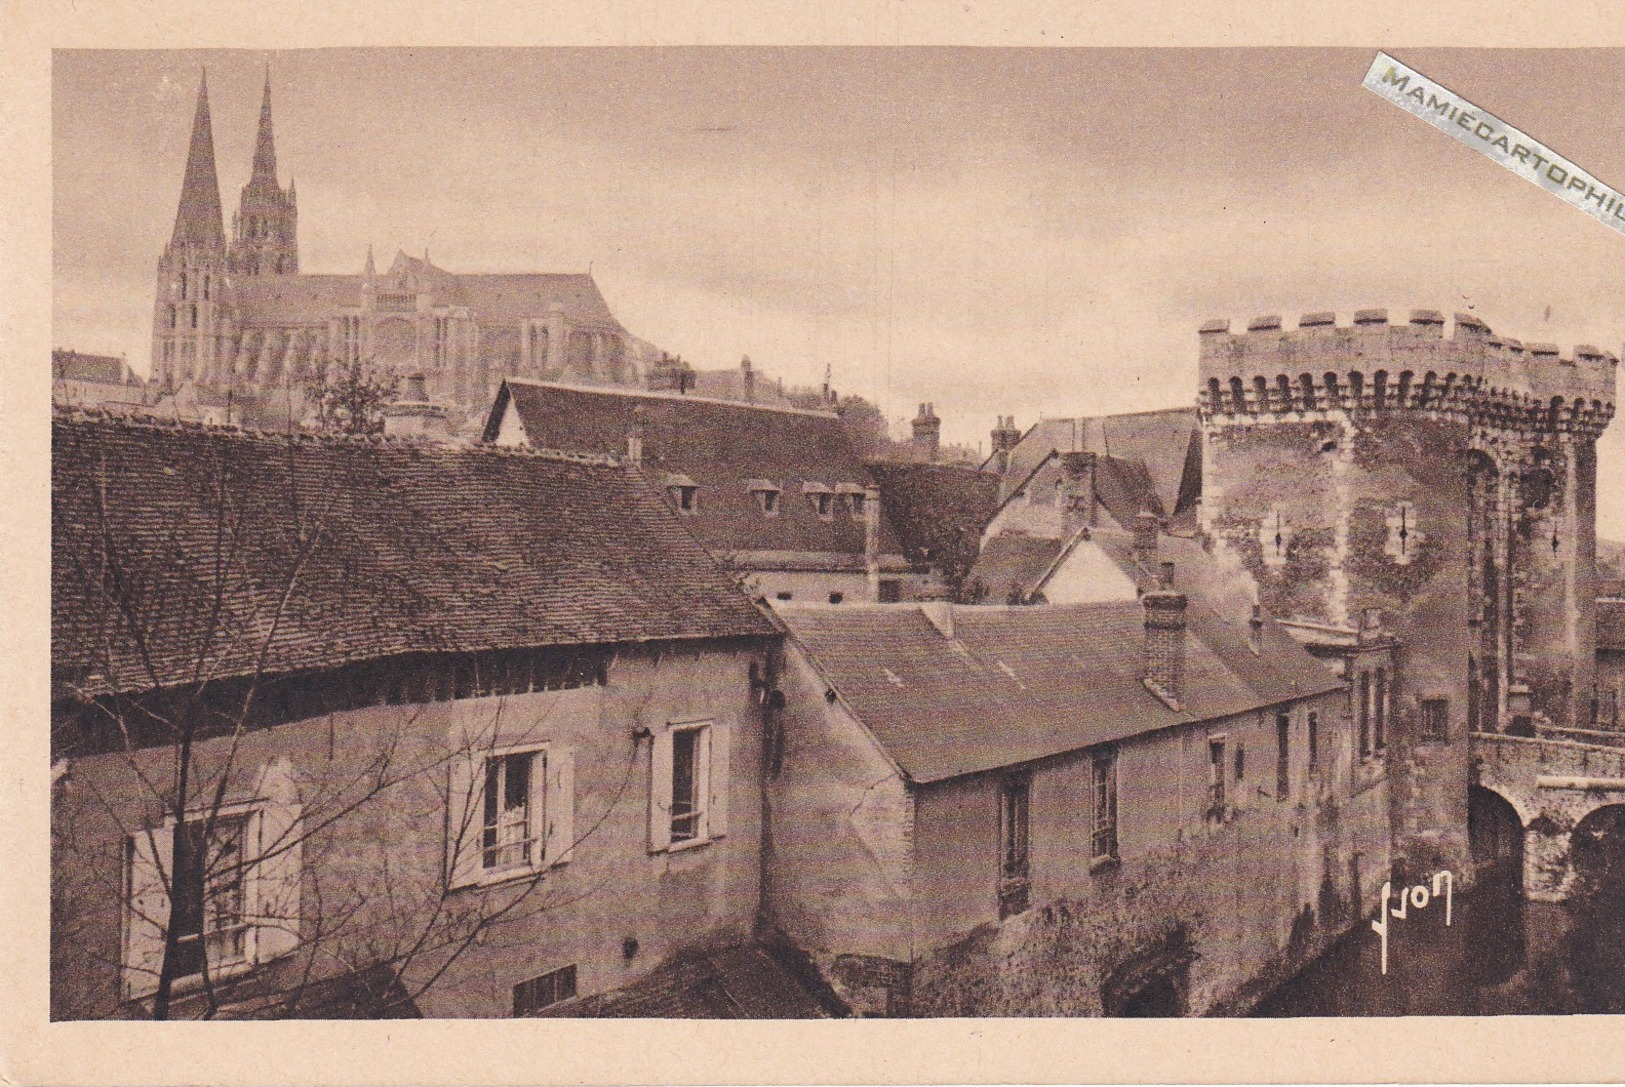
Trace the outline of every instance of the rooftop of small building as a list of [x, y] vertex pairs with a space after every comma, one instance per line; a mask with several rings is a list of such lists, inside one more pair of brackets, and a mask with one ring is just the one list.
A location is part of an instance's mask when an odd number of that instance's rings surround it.
[[[1007, 498], [1055, 452], [1079, 451], [1141, 463], [1154, 488], [1162, 508], [1171, 514], [1185, 510], [1201, 490], [1201, 445], [1197, 409], [1193, 406], [1158, 409], [1112, 415], [1044, 418], [1029, 427], [1012, 451], [1003, 474], [1001, 497]], [[985, 460], [984, 469], [997, 465], [997, 453]]]
[[1177, 726], [1201, 723], [1340, 690], [1344, 684], [1266, 617], [1259, 654], [1249, 646], [1249, 611], [1241, 615], [1215, 610], [1207, 596], [1193, 595], [1187, 606], [1186, 660], [1179, 709], [1173, 709], [1144, 686], [1145, 613], [1139, 601], [1033, 606], [921, 604], [777, 605], [774, 610], [822, 679], [911, 781], [924, 784], [1015, 765]]
[[52, 375], [55, 380], [69, 381], [134, 387], [143, 384], [123, 357], [84, 353], [68, 349], [58, 349], [52, 351]]
[[[775, 628], [686, 530], [636, 466], [593, 454], [451, 446], [425, 440], [278, 434], [76, 411], [53, 417], [53, 696], [141, 690], [189, 681], [200, 672], [215, 678], [327, 668], [402, 654], [771, 635]], [[100, 586], [111, 568], [120, 568], [134, 620], [121, 621]], [[218, 607], [219, 623], [204, 620]]]
[[831, 1017], [830, 998], [818, 983], [803, 978], [768, 950], [754, 944], [679, 954], [627, 987], [557, 1005], [539, 1013], [548, 1018], [814, 1019]]

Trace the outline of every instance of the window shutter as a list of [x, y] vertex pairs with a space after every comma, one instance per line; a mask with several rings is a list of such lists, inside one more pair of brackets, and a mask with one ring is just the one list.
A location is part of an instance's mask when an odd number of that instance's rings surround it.
[[710, 740], [708, 834], [711, 839], [726, 836], [728, 828], [728, 803], [730, 787], [730, 725], [723, 723], [717, 723], [707, 730]]
[[667, 728], [655, 731], [651, 743], [651, 769], [649, 847], [651, 852], [662, 852], [669, 848], [671, 840], [671, 826], [673, 739], [671, 730]]
[[[546, 832], [544, 861], [547, 865], [564, 864], [571, 860], [574, 842], [573, 821], [573, 781], [574, 777], [573, 752], [570, 748], [554, 745], [548, 748], [546, 755], [546, 786], [545, 806]], [[533, 774], [533, 781], [540, 776]]]
[[173, 829], [167, 826], [132, 834], [128, 840], [128, 895], [126, 907], [125, 987], [128, 998], [142, 997], [156, 991], [164, 954], [164, 945], [170, 905], [167, 883], [173, 872]]
[[[467, 886], [477, 883], [481, 869], [481, 837], [483, 826], [482, 796], [476, 789], [484, 789], [483, 759], [477, 751], [467, 750], [453, 754], [449, 772], [446, 854], [447, 878], [451, 888]], [[476, 767], [483, 771], [476, 776]]]
[[289, 953], [297, 947], [300, 935], [302, 875], [301, 806], [286, 799], [279, 801], [273, 799], [259, 816], [259, 857], [253, 882], [258, 901], [257, 909], [255, 961], [268, 961]]

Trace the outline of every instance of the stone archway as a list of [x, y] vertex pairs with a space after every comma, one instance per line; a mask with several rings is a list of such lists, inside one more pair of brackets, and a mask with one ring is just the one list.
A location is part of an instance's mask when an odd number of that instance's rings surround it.
[[1478, 785], [1469, 786], [1468, 805], [1468, 832], [1471, 857], [1476, 871], [1508, 869], [1515, 873], [1522, 873], [1526, 828], [1517, 810], [1511, 802], [1495, 791]]
[[1570, 922], [1564, 943], [1573, 982], [1589, 1010], [1612, 1013], [1625, 1012], [1625, 804], [1610, 804], [1591, 811], [1576, 824], [1570, 834], [1571, 861], [1575, 875], [1565, 908]]

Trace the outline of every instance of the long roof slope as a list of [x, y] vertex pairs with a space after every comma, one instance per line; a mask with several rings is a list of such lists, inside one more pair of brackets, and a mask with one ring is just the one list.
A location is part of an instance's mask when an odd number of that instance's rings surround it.
[[[624, 453], [635, 419], [642, 436], [642, 458], [645, 470], [657, 486], [666, 477], [684, 477], [698, 488], [696, 511], [683, 519], [714, 553], [759, 552], [812, 552], [861, 560], [865, 548], [864, 523], [836, 501], [829, 516], [820, 517], [804, 486], [863, 488], [871, 479], [837, 415], [616, 387], [584, 387], [509, 378], [499, 390], [483, 436], [496, 441], [507, 412], [515, 411], [532, 446], [598, 453]], [[764, 481], [781, 489], [776, 514], [766, 514], [751, 489]], [[900, 547], [887, 518], [882, 516], [881, 552], [896, 555]]]
[[637, 470], [609, 458], [448, 446], [399, 440], [296, 437], [62, 413], [53, 422], [52, 662], [55, 691], [132, 691], [214, 677], [252, 674], [262, 651], [266, 673], [329, 667], [398, 654], [770, 634], [774, 628], [685, 530]]
[[1249, 649], [1247, 618], [1214, 609], [1206, 595], [1191, 597], [1187, 613], [1187, 652], [1181, 710], [1172, 710], [1143, 686], [1144, 616], [1138, 601], [1019, 607], [953, 607], [950, 638], [925, 609], [947, 605], [864, 605], [824, 608], [781, 605], [775, 610], [816, 667], [910, 780], [926, 783], [1012, 765], [1178, 725], [1209, 721], [1339, 689], [1343, 683], [1268, 619], [1260, 655]]

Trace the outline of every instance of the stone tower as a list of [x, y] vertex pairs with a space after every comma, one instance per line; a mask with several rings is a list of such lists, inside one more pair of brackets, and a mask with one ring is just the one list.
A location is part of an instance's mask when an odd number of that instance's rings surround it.
[[188, 380], [211, 381], [219, 362], [226, 333], [221, 303], [226, 292], [227, 252], [213, 146], [205, 73], [200, 82], [184, 178], [172, 237], [158, 263], [155, 298], [152, 372], [160, 387], [177, 385]]
[[239, 210], [233, 218], [233, 238], [229, 255], [230, 270], [235, 274], [245, 276], [291, 274], [298, 271], [296, 192], [291, 177], [289, 186], [285, 191], [278, 184], [271, 107], [269, 69], [267, 69], [250, 180], [242, 189]]
[[1236, 552], [1258, 581], [1263, 603], [1309, 642], [1329, 647], [1359, 642], [1363, 617], [1376, 614], [1400, 645], [1395, 674], [1351, 692], [1351, 718], [1367, 720], [1361, 763], [1387, 764], [1393, 799], [1396, 862], [1414, 868], [1464, 865], [1469, 731], [1531, 731], [1536, 725], [1585, 726], [1594, 657], [1596, 441], [1614, 413], [1616, 357], [1586, 345], [1562, 359], [1556, 347], [1501, 338], [1475, 316], [1456, 314], [1452, 336], [1438, 312], [1417, 309], [1405, 324], [1390, 324], [1385, 310], [1361, 310], [1345, 328], [1329, 313], [1307, 314], [1290, 330], [1276, 317], [1255, 318], [1238, 334], [1224, 321], [1202, 326], [1200, 361], [1204, 470], [1203, 527], [1220, 546]]

